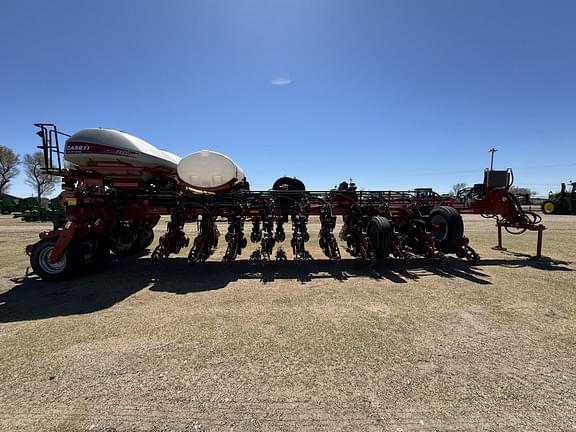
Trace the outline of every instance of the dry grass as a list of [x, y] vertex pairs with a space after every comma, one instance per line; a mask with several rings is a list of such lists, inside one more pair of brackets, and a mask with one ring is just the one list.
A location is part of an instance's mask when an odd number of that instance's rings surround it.
[[[338, 266], [319, 260], [310, 263], [256, 264], [241, 261], [231, 266], [214, 261], [190, 269], [185, 262], [186, 251], [156, 267], [145, 257], [114, 262], [102, 272], [86, 274], [81, 280], [48, 284], [26, 276], [27, 259], [22, 250], [46, 224], [26, 224], [4, 217], [0, 221], [0, 387], [0, 430], [74, 431], [79, 430], [135, 431], [148, 430], [479, 430], [576, 430], [576, 249], [575, 245], [576, 217], [546, 217], [544, 253], [551, 258], [538, 262], [523, 254], [535, 252], [535, 234], [504, 238], [509, 252], [493, 251], [496, 232], [490, 221], [466, 215], [467, 233], [484, 260], [475, 268], [451, 258], [440, 267], [421, 259], [405, 266], [389, 261], [373, 272], [363, 263], [347, 258]], [[315, 257], [321, 258], [313, 237], [310, 248]]]

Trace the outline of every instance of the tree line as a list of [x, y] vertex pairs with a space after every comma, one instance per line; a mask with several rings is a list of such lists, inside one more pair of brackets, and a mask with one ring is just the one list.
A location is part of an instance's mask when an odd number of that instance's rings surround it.
[[53, 192], [58, 184], [58, 178], [51, 175], [46, 172], [45, 167], [44, 154], [40, 151], [24, 155], [22, 159], [11, 149], [0, 144], [0, 194], [6, 193], [10, 185], [9, 184], [20, 172], [20, 168], [22, 168], [25, 176], [25, 183], [32, 187], [35, 192], [39, 205], [41, 205], [44, 196]]

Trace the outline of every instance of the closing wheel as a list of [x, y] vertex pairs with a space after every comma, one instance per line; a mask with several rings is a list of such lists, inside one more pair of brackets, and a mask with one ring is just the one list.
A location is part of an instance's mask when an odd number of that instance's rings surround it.
[[464, 233], [464, 227], [462, 218], [458, 211], [454, 208], [449, 206], [438, 206], [431, 211], [428, 218], [428, 223], [431, 234], [434, 236], [439, 247], [444, 252], [456, 252], [461, 244]]
[[387, 218], [380, 216], [374, 216], [368, 224], [367, 231], [370, 242], [377, 259], [384, 259], [389, 255], [392, 249], [392, 238], [393, 232], [391, 223]]
[[547, 200], [542, 205], [542, 212], [545, 214], [552, 214], [556, 211], [556, 207], [554, 203], [554, 202]]
[[30, 258], [30, 262], [34, 272], [44, 280], [62, 280], [73, 276], [76, 271], [79, 270], [82, 264], [82, 253], [78, 246], [74, 243], [70, 243], [68, 247], [63, 253], [59, 260], [54, 263], [50, 263], [50, 256], [56, 243], [56, 238], [49, 238], [41, 241], [34, 246]]

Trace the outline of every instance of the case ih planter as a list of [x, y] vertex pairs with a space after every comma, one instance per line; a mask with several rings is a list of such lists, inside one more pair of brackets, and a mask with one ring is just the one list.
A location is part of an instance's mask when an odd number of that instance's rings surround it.
[[[270, 191], [250, 191], [242, 169], [226, 156], [211, 151], [200, 151], [182, 159], [123, 132], [106, 129], [86, 129], [71, 136], [60, 133], [53, 124], [38, 124], [48, 173], [62, 177], [63, 191], [60, 198], [66, 210], [66, 219], [51, 231], [40, 233], [40, 241], [27, 247], [33, 269], [43, 279], [56, 280], [74, 276], [85, 264], [106, 262], [111, 250], [117, 255], [132, 255], [143, 251], [154, 241], [153, 229], [162, 215], [170, 215], [170, 221], [152, 254], [152, 260], [158, 262], [190, 245], [183, 228], [187, 221], [197, 221], [198, 232], [190, 247], [188, 259], [191, 264], [205, 261], [212, 255], [221, 237], [215, 220], [224, 218], [229, 224], [223, 236], [226, 246], [224, 261], [233, 262], [250, 241], [260, 245], [250, 258], [287, 260], [287, 254], [279, 245], [285, 241], [285, 224], [291, 223], [290, 249], [295, 260], [306, 260], [312, 258], [306, 247], [309, 237], [307, 226], [310, 215], [320, 219], [319, 246], [329, 260], [340, 260], [341, 254], [335, 232], [337, 217], [341, 216], [343, 222], [338, 234], [350, 255], [373, 263], [390, 257], [404, 261], [415, 256], [426, 257], [440, 262], [446, 254], [453, 254], [474, 264], [480, 257], [470, 246], [465, 236], [461, 213], [477, 213], [496, 219], [501, 247], [501, 227], [513, 233], [535, 230], [539, 232], [537, 256], [541, 254], [542, 232], [545, 228], [536, 214], [524, 211], [509, 190], [512, 183], [512, 171], [486, 171], [483, 183], [461, 191], [457, 199], [442, 197], [428, 190], [404, 191], [358, 191], [353, 183], [342, 182], [337, 189], [325, 191], [307, 191], [302, 180], [286, 177], [278, 179]], [[68, 136], [64, 150], [60, 151], [59, 136]]]

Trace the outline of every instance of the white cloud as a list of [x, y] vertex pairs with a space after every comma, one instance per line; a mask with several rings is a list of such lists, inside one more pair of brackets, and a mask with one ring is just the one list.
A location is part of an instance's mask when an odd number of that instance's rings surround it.
[[271, 83], [272, 85], [281, 86], [287, 85], [291, 84], [292, 80], [289, 76], [284, 74], [285, 75], [277, 75], [272, 78]]

